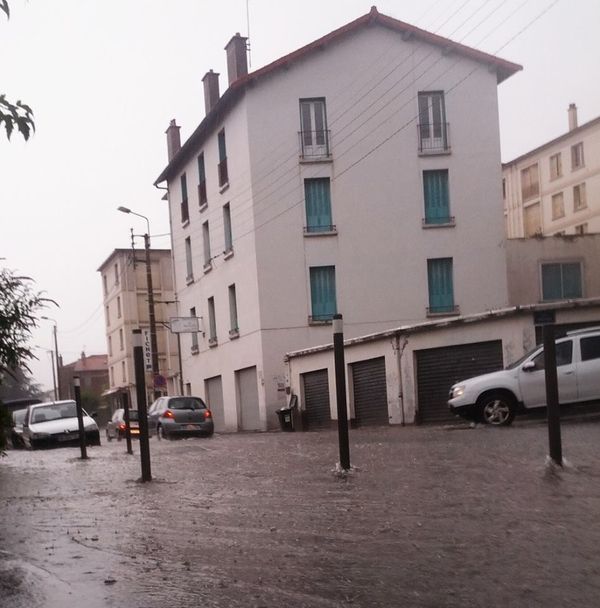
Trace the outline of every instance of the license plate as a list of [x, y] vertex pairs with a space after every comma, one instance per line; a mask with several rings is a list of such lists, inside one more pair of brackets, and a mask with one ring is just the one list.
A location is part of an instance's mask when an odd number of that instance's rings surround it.
[[184, 427], [188, 430], [195, 430], [199, 427], [196, 425], [192, 424], [188, 424]]

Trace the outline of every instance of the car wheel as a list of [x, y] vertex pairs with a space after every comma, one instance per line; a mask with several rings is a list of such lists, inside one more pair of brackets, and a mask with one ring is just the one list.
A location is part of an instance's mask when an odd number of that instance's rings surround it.
[[516, 414], [516, 405], [514, 399], [508, 395], [500, 392], [493, 392], [481, 397], [478, 401], [481, 418], [485, 424], [496, 426], [509, 426], [513, 421]]
[[157, 427], [157, 436], [159, 440], [164, 439], [168, 439], [168, 435], [165, 432], [162, 426], [163, 425], [161, 425]]
[[108, 442], [112, 441], [112, 438], [107, 428], [106, 433], [106, 438]]

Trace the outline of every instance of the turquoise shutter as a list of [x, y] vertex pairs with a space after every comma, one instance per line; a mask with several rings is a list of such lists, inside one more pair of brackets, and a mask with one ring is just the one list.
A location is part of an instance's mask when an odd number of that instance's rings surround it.
[[188, 197], [187, 186], [187, 180], [186, 175], [184, 172], [181, 176], [181, 187], [182, 201], [186, 201]]
[[428, 260], [428, 276], [429, 298], [429, 306], [430, 312], [452, 312], [454, 309], [453, 286], [452, 267], [452, 258], [436, 259]]
[[315, 320], [327, 320], [332, 318], [337, 312], [335, 290], [335, 266], [326, 266], [324, 267], [314, 267], [310, 268], [311, 297], [312, 317]]
[[307, 227], [307, 232], [317, 232], [330, 230], [332, 225], [330, 191], [330, 181], [327, 177], [322, 179], [305, 179], [305, 199], [306, 205]]
[[425, 207], [425, 218], [426, 224], [436, 224], [449, 222], [450, 217], [449, 210], [449, 201], [448, 170], [437, 170], [435, 171], [424, 171], [423, 176]]

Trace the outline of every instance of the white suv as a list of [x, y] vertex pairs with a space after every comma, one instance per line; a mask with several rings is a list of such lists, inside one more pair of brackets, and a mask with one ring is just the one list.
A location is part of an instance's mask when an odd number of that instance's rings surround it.
[[[543, 347], [539, 345], [532, 351], [503, 370], [471, 378], [454, 384], [451, 389], [448, 404], [451, 411], [464, 417], [480, 419], [489, 424], [499, 426], [508, 425], [513, 421], [518, 409], [529, 409], [546, 406], [546, 397]], [[561, 404], [600, 400], [600, 327], [568, 332], [566, 337], [556, 340], [556, 351], [559, 398]]]

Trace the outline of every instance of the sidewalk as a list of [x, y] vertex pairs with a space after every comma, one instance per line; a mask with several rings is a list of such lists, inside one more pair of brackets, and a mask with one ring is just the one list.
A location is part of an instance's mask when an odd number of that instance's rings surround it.
[[[563, 452], [570, 465], [557, 471], [546, 464], [547, 430], [543, 424], [517, 423], [509, 429], [478, 428], [457, 430], [412, 427], [351, 430], [351, 461], [359, 469], [345, 480], [332, 474], [337, 458], [336, 432], [243, 434], [179, 441], [151, 440], [153, 483], [139, 485], [139, 456], [126, 456], [124, 441], [90, 449], [90, 461], [80, 462], [76, 448], [38, 452], [11, 452], [0, 464], [0, 546], [8, 553], [0, 554], [0, 606], [156, 608], [197, 606], [286, 608], [359, 606], [364, 607], [596, 607], [600, 596], [600, 424], [596, 421], [563, 424]], [[8, 574], [24, 582], [12, 597], [5, 592]]]

